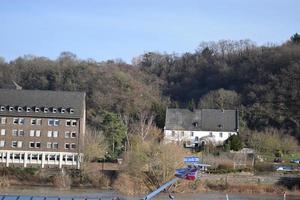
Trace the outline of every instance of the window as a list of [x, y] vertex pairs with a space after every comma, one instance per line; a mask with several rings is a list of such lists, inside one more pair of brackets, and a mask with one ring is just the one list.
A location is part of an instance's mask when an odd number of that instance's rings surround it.
[[30, 112], [31, 110], [31, 108], [30, 107], [26, 107], [26, 112]]
[[57, 111], [57, 109], [56, 108], [52, 108], [52, 113], [56, 113]]
[[34, 108], [35, 112], [39, 112], [40, 109], [37, 107]]
[[72, 132], [71, 134], [71, 138], [76, 138], [77, 135], [76, 132]]
[[57, 119], [49, 119], [48, 121], [48, 125], [51, 126], [59, 126], [59, 120]]
[[18, 132], [18, 136], [24, 136], [25, 135], [24, 130], [19, 130]]
[[65, 149], [70, 149], [70, 144], [69, 143], [65, 143]]
[[12, 131], [12, 136], [18, 136], [18, 130], [14, 129]]
[[74, 113], [74, 109], [72, 108], [70, 108], [70, 114], [73, 114]]
[[57, 132], [59, 131], [48, 131], [47, 137], [48, 136], [49, 137], [53, 137], [57, 138], [59, 133]]
[[29, 142], [29, 148], [40, 148], [41, 147], [41, 143], [39, 142]]
[[194, 136], [194, 132], [191, 132], [190, 135], [192, 138]]
[[0, 142], [0, 147], [4, 147], [5, 146], [5, 142], [6, 141], [2, 140]]
[[30, 148], [34, 148], [35, 147], [35, 143], [33, 142], [29, 142], [29, 146]]
[[15, 148], [17, 147], [18, 143], [17, 141], [12, 141], [12, 147]]
[[52, 148], [52, 143], [51, 142], [47, 142], [47, 148]]
[[9, 111], [13, 111], [13, 107], [11, 106], [9, 106]]
[[36, 130], [35, 132], [35, 136], [38, 137], [42, 136], [41, 135], [41, 131], [40, 130]]
[[44, 113], [47, 113], [48, 112], [48, 108], [46, 107], [43, 108]]
[[23, 118], [19, 118], [19, 123], [20, 125], [24, 125], [25, 123], [25, 119]]
[[0, 111], [5, 111], [5, 106], [1, 106], [0, 109]]
[[6, 121], [6, 117], [1, 117], [1, 124], [6, 124], [7, 120]]
[[53, 149], [58, 149], [58, 143], [53, 143], [52, 146]]
[[18, 107], [17, 110], [19, 112], [21, 112], [23, 110], [22, 107]]
[[17, 147], [19, 148], [23, 148], [22, 147], [23, 142], [22, 141], [18, 141], [17, 143]]
[[19, 119], [17, 118], [13, 118], [13, 124], [19, 124]]
[[41, 125], [42, 120], [37, 118], [32, 118], [31, 121], [31, 125]]
[[65, 113], [65, 109], [63, 108], [61, 108], [60, 111], [61, 113]]
[[1, 129], [1, 135], [5, 135], [6, 134], [6, 130], [5, 129]]
[[221, 137], [223, 137], [223, 133], [221, 131], [219, 134], [219, 137], [223, 138]]
[[76, 120], [72, 120], [72, 126], [76, 126], [77, 125], [77, 121]]
[[35, 131], [34, 130], [30, 130], [30, 134], [28, 134], [32, 137], [34, 137], [35, 133]]
[[36, 136], [34, 137], [40, 137], [41, 135], [41, 131], [39, 130], [30, 130], [30, 136], [32, 137]]
[[76, 144], [74, 143], [71, 144], [71, 149], [76, 149]]
[[71, 126], [71, 120], [66, 120], [66, 126]]
[[65, 138], [70, 138], [71, 137], [71, 133], [69, 132], [65, 132]]

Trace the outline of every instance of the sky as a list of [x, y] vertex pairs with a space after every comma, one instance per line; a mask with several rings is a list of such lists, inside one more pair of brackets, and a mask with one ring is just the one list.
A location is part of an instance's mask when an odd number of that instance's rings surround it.
[[98, 61], [104, 61], [112, 59], [121, 59], [129, 64], [133, 58], [150, 51], [165, 53], [177, 53], [194, 52], [201, 42], [216, 41], [224, 39], [234, 40], [249, 39], [260, 45], [269, 43], [280, 44], [286, 41], [296, 32], [300, 33], [300, 0], [295, 0], [169, 0], [0, 0], [0, 56], [9, 61], [25, 55], [43, 56], [55, 60], [63, 51], [69, 51], [77, 55], [81, 59], [92, 59]]

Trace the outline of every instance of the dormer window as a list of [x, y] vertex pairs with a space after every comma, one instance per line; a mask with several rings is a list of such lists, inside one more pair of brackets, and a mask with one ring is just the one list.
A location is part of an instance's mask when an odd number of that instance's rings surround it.
[[31, 110], [31, 108], [30, 107], [26, 107], [26, 112], [30, 112]]
[[0, 111], [5, 111], [5, 106], [1, 106], [0, 109]]
[[46, 107], [43, 108], [44, 113], [47, 113], [49, 109]]
[[14, 108], [11, 106], [9, 106], [9, 111], [13, 111]]
[[34, 112], [39, 112], [40, 109], [37, 107], [36, 106], [34, 110], [36, 111]]
[[74, 109], [72, 108], [70, 108], [70, 114], [73, 114], [74, 113]]
[[56, 113], [57, 111], [57, 109], [56, 108], [52, 108], [52, 113]]
[[65, 109], [63, 108], [61, 108], [60, 111], [61, 113], [65, 113]]
[[18, 112], [21, 112], [23, 110], [22, 107], [18, 106], [17, 109]]

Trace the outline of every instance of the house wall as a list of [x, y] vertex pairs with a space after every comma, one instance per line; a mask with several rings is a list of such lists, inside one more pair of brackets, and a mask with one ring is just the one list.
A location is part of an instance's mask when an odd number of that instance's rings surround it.
[[236, 132], [230, 131], [232, 132], [222, 131], [191, 131], [173, 130], [165, 130], [164, 133], [164, 138], [165, 142], [181, 142], [188, 141], [192, 143], [194, 143], [195, 140], [197, 136], [200, 141], [202, 137], [212, 136], [211, 138], [215, 144], [221, 144], [232, 135], [236, 135], [238, 133]]

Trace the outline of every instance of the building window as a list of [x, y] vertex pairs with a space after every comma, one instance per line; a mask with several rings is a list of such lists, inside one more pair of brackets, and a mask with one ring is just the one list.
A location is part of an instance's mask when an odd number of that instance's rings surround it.
[[26, 112], [30, 112], [31, 110], [31, 108], [30, 107], [26, 107]]
[[30, 130], [30, 136], [32, 137], [36, 136], [34, 137], [40, 137], [41, 135], [41, 131], [39, 130]]
[[191, 132], [190, 135], [192, 138], [194, 136], [194, 132]]
[[223, 137], [223, 133], [221, 131], [219, 134], [220, 139], [221, 138]]
[[65, 149], [70, 149], [70, 144], [69, 143], [65, 143]]
[[13, 118], [13, 124], [15, 124], [24, 125], [25, 123], [25, 119], [23, 118]]
[[71, 126], [71, 120], [66, 120], [66, 126]]
[[29, 148], [40, 148], [41, 147], [41, 143], [39, 142], [29, 142]]
[[52, 143], [51, 142], [47, 142], [47, 148], [52, 148]]
[[47, 113], [48, 112], [48, 108], [46, 107], [43, 108], [44, 113]]
[[18, 136], [18, 130], [14, 129], [12, 131], [12, 136]]
[[48, 125], [51, 126], [59, 126], [59, 120], [57, 119], [49, 119], [48, 121]]
[[0, 147], [4, 147], [5, 146], [5, 142], [6, 141], [2, 140], [0, 142]]
[[6, 121], [6, 117], [1, 117], [1, 124], [6, 124], [7, 120]]
[[12, 141], [12, 147], [15, 148], [17, 147], [18, 143], [17, 141]]
[[76, 149], [76, 144], [74, 143], [71, 144], [71, 149]]
[[5, 129], [1, 129], [1, 135], [5, 135], [6, 134], [6, 130]]
[[65, 109], [63, 108], [61, 108], [60, 111], [61, 113], [65, 113]]
[[13, 124], [19, 124], [19, 119], [17, 118], [13, 118]]
[[66, 126], [77, 126], [77, 121], [75, 120], [66, 120]]
[[76, 120], [72, 120], [72, 126], [76, 126], [77, 125], [77, 121]]
[[35, 112], [39, 112], [40, 109], [37, 107], [35, 107], [34, 110]]
[[22, 146], [23, 142], [22, 141], [18, 141], [17, 143], [17, 147], [20, 148], [22, 148], [23, 144]]
[[9, 111], [13, 111], [14, 108], [11, 106], [9, 106]]
[[65, 138], [70, 138], [71, 137], [71, 133], [69, 132], [65, 132]]
[[57, 138], [59, 133], [57, 132], [59, 131], [48, 131], [47, 137], [48, 135], [48, 137], [52, 137]]
[[23, 110], [22, 107], [18, 107], [17, 110], [19, 112], [21, 112]]
[[35, 147], [35, 143], [33, 142], [29, 142], [29, 148], [34, 148]]
[[32, 118], [31, 121], [31, 125], [41, 125], [42, 120], [38, 118]]
[[19, 130], [18, 132], [18, 136], [24, 136], [25, 135], [24, 130]]
[[52, 145], [53, 149], [58, 149], [58, 143], [53, 143]]
[[56, 108], [52, 108], [52, 113], [56, 113], [57, 111], [57, 109]]
[[5, 111], [5, 106], [1, 106], [0, 109], [0, 111]]
[[71, 134], [71, 138], [76, 138], [77, 134], [76, 132], [72, 132]]
[[70, 114], [73, 114], [74, 113], [74, 109], [72, 108], [68, 109], [70, 110]]

